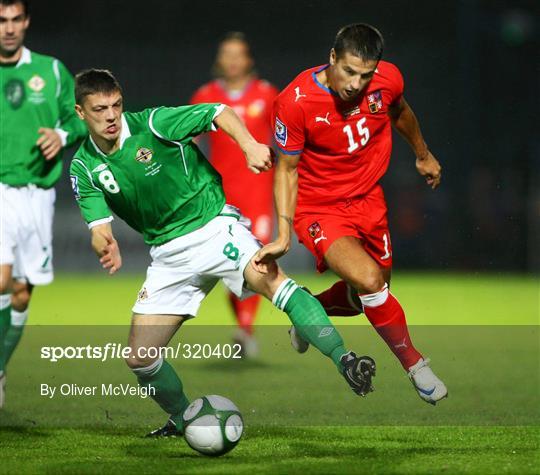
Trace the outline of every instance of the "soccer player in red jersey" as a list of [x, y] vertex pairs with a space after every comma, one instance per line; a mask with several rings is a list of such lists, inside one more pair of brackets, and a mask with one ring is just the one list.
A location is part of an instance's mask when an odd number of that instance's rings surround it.
[[[271, 118], [272, 105], [279, 91], [267, 81], [257, 78], [254, 72], [254, 62], [249, 45], [244, 35], [239, 32], [233, 32], [226, 35], [219, 45], [214, 69], [217, 79], [204, 85], [195, 92], [190, 103], [211, 103], [216, 102], [229, 105], [240, 116], [255, 139], [262, 143], [270, 143], [272, 139]], [[272, 239], [273, 227], [272, 172], [255, 175], [245, 167], [245, 158], [239, 146], [222, 130], [208, 136], [210, 161], [223, 178], [223, 184], [227, 202], [241, 209], [243, 215], [251, 220], [253, 233], [264, 245]], [[239, 327], [235, 340], [242, 345], [245, 356], [256, 356], [257, 346], [253, 334], [253, 324], [260, 301], [259, 294], [242, 301], [230, 292], [229, 296]]]
[[[417, 119], [403, 96], [404, 84], [401, 73], [395, 65], [382, 60], [383, 39], [378, 30], [368, 24], [354, 24], [343, 27], [337, 34], [328, 64], [309, 69], [301, 73], [280, 93], [273, 106], [273, 121], [279, 153], [274, 182], [274, 192], [278, 217], [278, 238], [260, 250], [256, 260], [260, 263], [288, 252], [293, 225], [299, 239], [317, 259], [317, 269], [321, 272], [330, 267], [342, 280], [317, 297], [329, 315], [352, 315], [360, 313], [361, 307], [371, 323], [399, 360], [422, 399], [433, 404], [448, 395], [446, 388], [411, 342], [403, 309], [398, 301], [389, 291], [392, 262], [392, 252], [385, 199], [379, 181], [388, 169], [392, 145], [392, 126], [406, 139], [416, 156], [416, 169], [434, 190], [441, 182], [441, 167], [424, 142]], [[302, 353], [308, 345], [301, 340], [293, 328], [291, 332], [293, 346]], [[349, 294], [352, 287], [355, 299]]]

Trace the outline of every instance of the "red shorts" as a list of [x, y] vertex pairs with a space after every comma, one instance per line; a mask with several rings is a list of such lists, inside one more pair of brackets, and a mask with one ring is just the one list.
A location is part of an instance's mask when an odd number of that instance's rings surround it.
[[387, 220], [387, 209], [382, 187], [378, 185], [367, 194], [361, 197], [345, 200], [339, 204], [323, 207], [313, 207], [305, 206], [297, 207], [294, 222], [294, 227], [299, 240], [316, 258], [318, 272], [324, 272], [328, 267], [325, 262], [324, 256], [333, 242], [342, 236], [351, 236], [359, 238], [368, 254], [383, 268], [390, 268], [392, 264], [392, 252]]

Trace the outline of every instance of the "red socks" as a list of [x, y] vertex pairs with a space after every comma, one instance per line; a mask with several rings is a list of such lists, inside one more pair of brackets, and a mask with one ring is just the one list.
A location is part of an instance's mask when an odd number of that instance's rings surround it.
[[350, 290], [347, 284], [343, 281], [337, 281], [332, 287], [317, 295], [315, 297], [322, 305], [328, 316], [355, 316], [361, 313], [362, 309], [352, 301], [350, 294]]
[[364, 311], [369, 321], [399, 360], [406, 371], [412, 366], [417, 363], [422, 356], [414, 347], [411, 341], [408, 330], [404, 312], [398, 300], [389, 292], [386, 283], [382, 290], [373, 294], [361, 295], [360, 297], [364, 307]]
[[[363, 310], [371, 324], [400, 361], [404, 369], [408, 371], [410, 367], [417, 363], [422, 356], [414, 347], [410, 338], [404, 312], [398, 300], [390, 293], [386, 284], [379, 292], [359, 296], [363, 306]], [[330, 288], [315, 296], [329, 316], [353, 316], [358, 315], [363, 311], [352, 299], [348, 285], [343, 281], [338, 281]]]
[[253, 332], [253, 325], [256, 315], [257, 310], [261, 300], [260, 294], [248, 298], [243, 301], [230, 292], [229, 298], [235, 314], [239, 327], [251, 335]]

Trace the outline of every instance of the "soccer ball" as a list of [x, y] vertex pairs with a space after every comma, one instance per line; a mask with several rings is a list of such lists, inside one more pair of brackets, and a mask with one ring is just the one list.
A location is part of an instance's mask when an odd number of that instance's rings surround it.
[[233, 449], [239, 441], [243, 432], [243, 420], [238, 408], [233, 402], [226, 398], [218, 395], [207, 395], [193, 401], [183, 413], [184, 425], [184, 437], [190, 447], [204, 455], [215, 456], [223, 455]]

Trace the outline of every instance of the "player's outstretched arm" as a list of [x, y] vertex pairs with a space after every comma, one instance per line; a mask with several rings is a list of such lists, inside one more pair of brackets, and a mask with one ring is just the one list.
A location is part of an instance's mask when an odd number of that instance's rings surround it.
[[413, 111], [403, 97], [397, 104], [391, 107], [389, 113], [393, 126], [400, 134], [408, 142], [416, 156], [416, 167], [419, 173], [425, 178], [427, 183], [434, 189], [441, 183], [441, 167], [438, 161], [429, 150], [423, 138], [418, 121]]
[[122, 265], [122, 260], [118, 244], [113, 235], [110, 223], [104, 223], [91, 228], [91, 243], [92, 247], [100, 259], [103, 268], [109, 270], [109, 274], [112, 275], [120, 269]]
[[251, 261], [256, 270], [260, 272], [266, 273], [266, 266], [269, 262], [277, 259], [287, 253], [290, 247], [291, 240], [293, 229], [293, 221], [296, 205], [298, 185], [298, 177], [297, 166], [301, 155], [287, 155], [279, 152], [278, 156], [276, 169], [274, 175], [274, 200], [278, 222], [278, 236], [276, 240], [266, 245], [260, 249]]
[[235, 141], [236, 141], [244, 153], [247, 161], [247, 165], [250, 170], [256, 174], [271, 169], [273, 160], [272, 156], [273, 152], [268, 146], [257, 142], [249, 132], [243, 122], [231, 108], [226, 106], [224, 110], [214, 119], [214, 123], [231, 137]]

